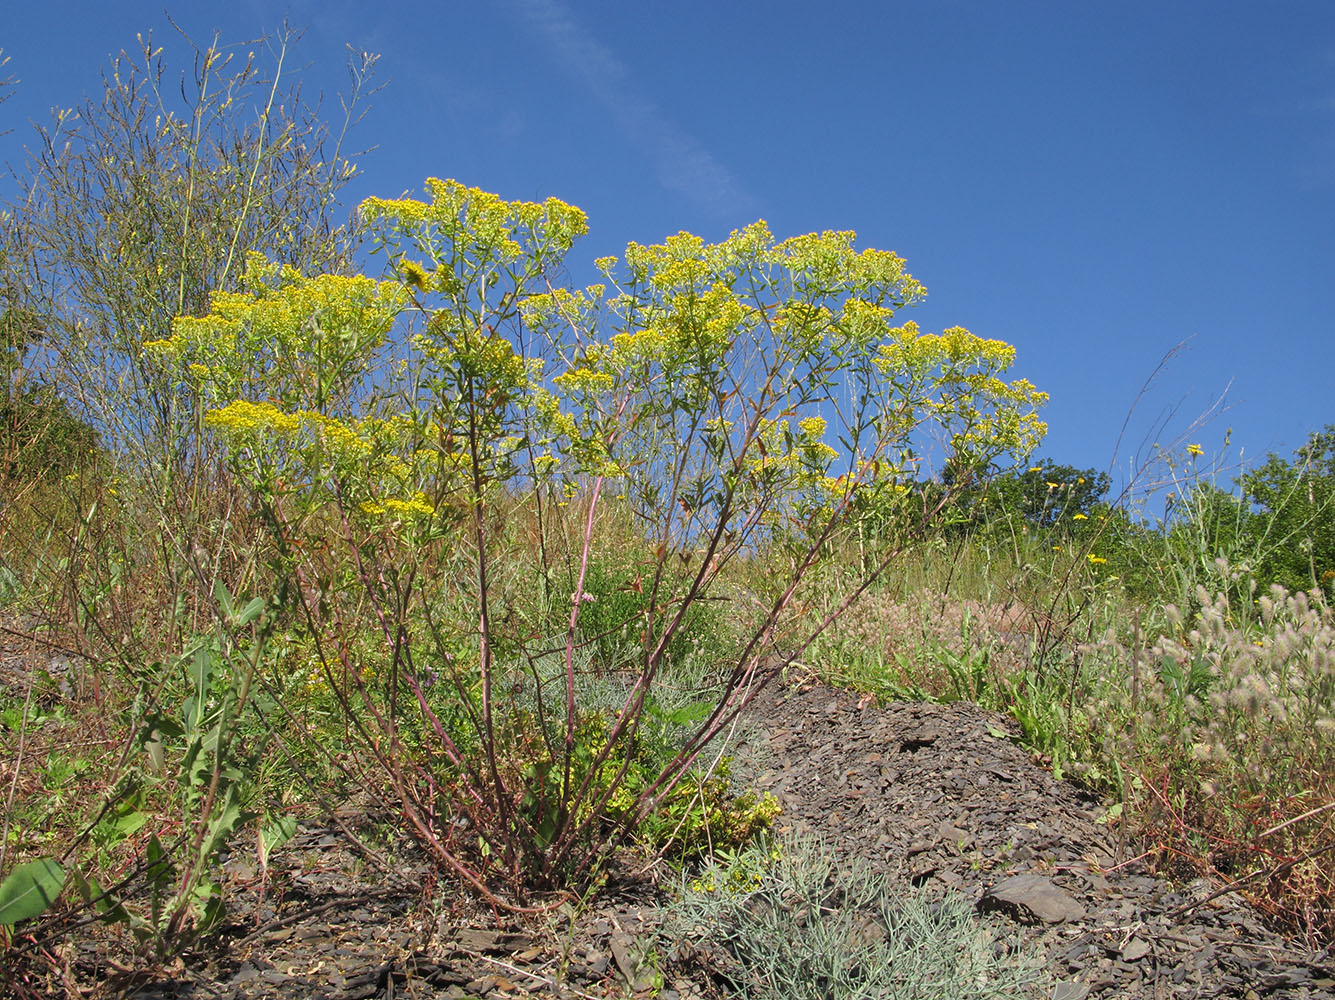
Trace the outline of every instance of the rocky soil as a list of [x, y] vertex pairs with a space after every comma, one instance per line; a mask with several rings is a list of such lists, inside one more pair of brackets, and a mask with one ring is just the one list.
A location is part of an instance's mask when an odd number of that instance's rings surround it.
[[[1041, 957], [1047, 977], [1032, 995], [1066, 1000], [1156, 997], [1335, 998], [1335, 957], [1311, 953], [1267, 930], [1239, 897], [1200, 881], [1176, 888], [1154, 874], [1102, 819], [1103, 805], [1075, 785], [1057, 780], [1013, 741], [1009, 720], [967, 704], [875, 704], [813, 682], [773, 686], [758, 697], [734, 753], [733, 780], [779, 797], [779, 833], [816, 836], [842, 859], [865, 858], [891, 878], [931, 894], [964, 893], [1014, 952]], [[214, 945], [149, 976], [118, 967], [108, 943], [92, 930], [67, 942], [61, 955], [70, 981], [96, 994], [159, 998], [465, 998], [658, 996], [670, 1000], [727, 996], [702, 953], [663, 930], [663, 901], [676, 876], [629, 853], [596, 897], [523, 918], [496, 913], [436, 878], [407, 841], [369, 850], [371, 819], [352, 810], [303, 831], [276, 856], [262, 880], [251, 855], [238, 852], [228, 864], [234, 922]]]
[[777, 795], [784, 808], [778, 827], [817, 833], [846, 856], [863, 856], [894, 877], [932, 891], [961, 891], [974, 898], [979, 909], [1003, 915], [1019, 943], [1042, 954], [1053, 980], [1047, 993], [1053, 997], [1249, 997], [1335, 997], [1335, 958], [1309, 953], [1268, 932], [1239, 897], [1202, 881], [1175, 888], [1149, 871], [1103, 822], [1102, 803], [1069, 782], [1058, 781], [1010, 739], [1011, 721], [968, 704], [895, 703], [882, 708], [815, 684], [763, 692], [757, 704], [757, 728], [739, 750], [736, 774]]

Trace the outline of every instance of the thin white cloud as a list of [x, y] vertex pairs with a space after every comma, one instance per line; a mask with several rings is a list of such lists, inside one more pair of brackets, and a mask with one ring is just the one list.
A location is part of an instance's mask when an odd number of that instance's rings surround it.
[[656, 104], [636, 93], [625, 64], [574, 20], [567, 8], [557, 0], [512, 0], [525, 22], [550, 45], [560, 66], [578, 80], [608, 113], [628, 141], [653, 165], [659, 183], [687, 199], [693, 206], [717, 216], [751, 215], [755, 210], [755, 200], [701, 142], [670, 120]]

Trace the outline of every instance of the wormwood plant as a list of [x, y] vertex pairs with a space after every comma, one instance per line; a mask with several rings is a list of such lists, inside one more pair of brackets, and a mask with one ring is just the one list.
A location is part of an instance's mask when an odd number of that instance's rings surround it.
[[897, 889], [864, 861], [842, 864], [816, 842], [790, 841], [766, 850], [763, 846], [718, 856], [686, 883], [673, 911], [680, 936], [692, 941], [739, 996], [761, 1000], [795, 997], [817, 1000], [903, 1000], [966, 997], [1004, 998], [1032, 995], [1025, 988], [1040, 978], [1035, 965], [995, 947], [992, 932], [978, 920], [968, 899], [954, 894], [934, 903], [918, 891]]
[[[926, 505], [908, 487], [921, 470], [914, 443], [932, 431], [970, 468], [1034, 446], [1046, 429], [1034, 412], [1046, 397], [1026, 381], [1003, 381], [1014, 348], [955, 328], [934, 336], [893, 318], [925, 293], [894, 253], [856, 249], [852, 232], [829, 232], [776, 241], [761, 221], [714, 245], [685, 233], [596, 262], [605, 280], [578, 290], [555, 284], [562, 262], [587, 227], [583, 212], [558, 200], [514, 203], [458, 183], [430, 179], [428, 201], [369, 199], [361, 218], [387, 267], [383, 278], [308, 276], [252, 255], [241, 292], [214, 295], [208, 316], [177, 319], [171, 337], [144, 344], [145, 364], [170, 374], [194, 397], [275, 540], [277, 572], [364, 754], [401, 805], [408, 827], [438, 860], [481, 889], [497, 877], [514, 888], [558, 886], [587, 877], [604, 850], [644, 825], [764, 681], [827, 627], [898, 552], [885, 543], [842, 603], [809, 619], [791, 614], [798, 585], [864, 511], [901, 507], [921, 531], [950, 496]], [[645, 770], [638, 743], [657, 682], [685, 625], [734, 560], [759, 561], [782, 543], [783, 571], [769, 575], [763, 606], [719, 670], [722, 686], [677, 747]], [[636, 647], [632, 663], [609, 661], [580, 621], [595, 596], [589, 571], [619, 545], [622, 585], [640, 595], [626, 613]], [[578, 698], [584, 674], [620, 673], [626, 694], [613, 712], [586, 710]]]

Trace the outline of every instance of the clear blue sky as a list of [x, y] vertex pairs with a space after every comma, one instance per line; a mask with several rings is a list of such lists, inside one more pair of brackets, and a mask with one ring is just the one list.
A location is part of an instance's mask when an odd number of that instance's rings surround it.
[[[1025, 2], [1021, 0], [930, 0], [868, 3], [519, 0], [416, 3], [294, 0], [290, 5], [243, 0], [225, 5], [181, 4], [173, 16], [198, 40], [243, 41], [290, 19], [308, 30], [296, 52], [308, 93], [345, 87], [346, 45], [380, 53], [381, 91], [356, 137], [370, 152], [348, 198], [418, 192], [426, 175], [453, 177], [515, 199], [560, 196], [590, 213], [584, 260], [686, 229], [714, 239], [761, 217], [779, 237], [820, 229], [855, 229], [862, 244], [900, 252], [931, 295], [912, 317], [931, 330], [958, 324], [1018, 346], [1015, 372], [1050, 392], [1048, 458], [1106, 469], [1128, 409], [1162, 355], [1181, 340], [1193, 338], [1143, 402], [1118, 459], [1122, 472], [1157, 416], [1183, 399], [1177, 430], [1228, 386], [1231, 411], [1191, 438], [1217, 454], [1228, 426], [1234, 428], [1231, 459], [1291, 452], [1335, 413], [1335, 2]], [[26, 123], [96, 92], [109, 56], [150, 28], [169, 54], [185, 50], [155, 2], [7, 3], [0, 39], [20, 88], [0, 110], [1, 149], [12, 163], [32, 132]]]

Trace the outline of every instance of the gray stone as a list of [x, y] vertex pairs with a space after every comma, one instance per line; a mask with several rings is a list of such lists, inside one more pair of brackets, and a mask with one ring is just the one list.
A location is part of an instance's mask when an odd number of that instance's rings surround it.
[[1022, 920], [1040, 920], [1047, 923], [1081, 920], [1085, 915], [1085, 907], [1066, 891], [1044, 876], [1036, 874], [1020, 874], [1004, 879], [986, 892], [979, 905], [986, 910], [994, 909], [1008, 912]]
[[1083, 1000], [1089, 994], [1089, 985], [1071, 981], [1061, 981], [1054, 984], [1050, 996], [1050, 1000]]
[[1121, 956], [1124, 961], [1131, 962], [1137, 961], [1150, 953], [1152, 949], [1150, 944], [1138, 937], [1132, 937], [1121, 949]]

